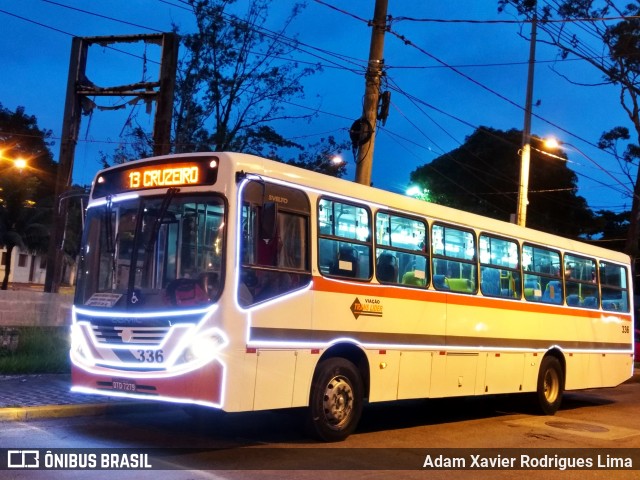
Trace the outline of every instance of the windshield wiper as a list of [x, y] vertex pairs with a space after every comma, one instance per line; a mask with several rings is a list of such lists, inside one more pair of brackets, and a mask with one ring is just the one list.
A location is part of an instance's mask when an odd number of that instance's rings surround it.
[[[143, 277], [146, 277], [148, 270], [151, 265], [151, 253], [157, 241], [157, 237], [164, 217], [173, 199], [180, 189], [171, 187], [167, 190], [153, 222], [149, 238], [145, 246], [145, 253], [142, 267]], [[129, 277], [128, 292], [128, 304], [135, 289], [135, 267]], [[142, 210], [138, 216], [136, 228], [136, 237], [141, 236], [142, 232], [143, 217]], [[131, 262], [132, 266], [137, 264], [138, 252], [137, 247], [133, 249]], [[140, 209], [144, 206], [141, 202]]]
[[172, 201], [175, 196], [180, 190], [179, 188], [169, 188], [166, 193], [164, 197], [158, 213], [155, 219], [145, 250], [148, 254], [152, 250], [157, 240], [157, 235], [165, 215]]
[[111, 195], [106, 196], [105, 213], [105, 224], [106, 250], [111, 258], [111, 287], [114, 288], [116, 276], [116, 257], [115, 240], [112, 219], [113, 214], [112, 199]]
[[115, 249], [114, 245], [115, 243], [113, 234], [112, 215], [113, 212], [112, 207], [112, 198], [110, 195], [106, 197], [105, 214], [105, 225], [106, 247], [107, 253], [112, 255], [115, 253]]

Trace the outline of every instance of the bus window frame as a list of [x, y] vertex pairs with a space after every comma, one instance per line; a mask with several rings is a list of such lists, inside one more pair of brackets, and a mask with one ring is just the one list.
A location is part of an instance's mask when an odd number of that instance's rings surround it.
[[[250, 255], [251, 261], [245, 261], [241, 252], [239, 265], [241, 280], [236, 295], [241, 305], [246, 308], [259, 304], [307, 287], [312, 280], [311, 224], [312, 219], [310, 198], [302, 189], [263, 180], [253, 180], [244, 186], [238, 210], [241, 228], [239, 249], [242, 251], [248, 244], [255, 249]], [[281, 239], [282, 232], [279, 231], [281, 215], [302, 218], [305, 224], [303, 234], [305, 238], [303, 267], [298, 268], [279, 265], [284, 244]], [[258, 244], [261, 240], [261, 229], [262, 213], [268, 198], [280, 199], [275, 216], [275, 226], [274, 237], [270, 241], [275, 242], [275, 264], [261, 263]], [[254, 233], [251, 242], [245, 238], [244, 227], [244, 214], [248, 207], [250, 213], [247, 218], [253, 222], [251, 229]], [[294, 191], [295, 201], [289, 205], [290, 201], [282, 194]], [[261, 190], [260, 196], [246, 189], [256, 184]], [[298, 276], [298, 284], [290, 280]], [[268, 195], [270, 187], [274, 190]], [[279, 284], [282, 288], [273, 288]], [[284, 282], [288, 278], [291, 282]]]
[[[430, 286], [430, 271], [425, 271], [424, 284], [412, 283], [404, 278], [409, 273], [408, 269], [406, 272], [399, 271], [397, 280], [395, 282], [381, 280], [378, 275], [378, 262], [379, 256], [378, 251], [380, 250], [382, 254], [390, 251], [416, 257], [422, 257], [425, 262], [425, 269], [430, 270], [431, 266], [430, 258], [429, 237], [429, 231], [430, 227], [428, 222], [425, 218], [414, 215], [409, 215], [386, 209], [380, 209], [375, 212], [374, 219], [374, 256], [376, 260], [375, 276], [379, 283], [389, 285], [394, 285], [412, 288], [426, 289]], [[424, 226], [424, 232], [423, 245], [422, 250], [413, 250], [394, 246], [391, 241], [386, 245], [378, 242], [378, 214], [388, 215], [390, 223], [392, 217], [396, 217], [420, 223]], [[398, 255], [395, 255], [396, 261], [399, 267]]]
[[[436, 290], [473, 295], [477, 295], [479, 288], [479, 270], [478, 247], [478, 240], [475, 230], [446, 222], [436, 221], [430, 225], [430, 250], [431, 254], [430, 258], [431, 262], [431, 283]], [[474, 254], [471, 260], [449, 256], [442, 254], [438, 254], [434, 252], [434, 242], [435, 236], [432, 230], [437, 227], [441, 227], [444, 229], [450, 229], [462, 232], [470, 233], [474, 243]], [[445, 274], [442, 282], [435, 279], [441, 275], [436, 273], [436, 268], [435, 261], [440, 260], [468, 265], [475, 269], [475, 279], [459, 277], [455, 279], [466, 280], [471, 284], [469, 290], [465, 290], [458, 288], [451, 288], [452, 279]]]
[[[569, 252], [564, 252], [562, 262], [563, 268], [564, 294], [565, 303], [569, 306], [578, 306], [584, 308], [599, 309], [601, 299], [600, 284], [597, 258], [576, 254]], [[592, 262], [595, 276], [592, 280], [577, 279], [577, 278], [567, 276], [567, 270], [568, 266], [566, 262], [571, 261], [567, 258], [572, 259]], [[579, 303], [570, 305], [569, 298], [576, 294], [569, 294], [570, 285], [572, 290], [575, 285], [581, 292], [582, 286], [595, 287], [596, 295], [596, 304], [593, 306], [585, 306], [585, 299], [593, 296], [581, 298], [579, 293], [578, 296]]]
[[[494, 233], [486, 231], [481, 231], [477, 236], [477, 254], [479, 266], [479, 290], [482, 295], [490, 297], [511, 300], [520, 300], [523, 295], [523, 278], [522, 251], [520, 242], [516, 239], [504, 236], [498, 235]], [[517, 266], [514, 268], [506, 266], [489, 263], [483, 263], [480, 248], [481, 239], [483, 236], [510, 243], [515, 244], [517, 252]], [[519, 278], [514, 282], [514, 288], [513, 295], [492, 295], [484, 292], [482, 288], [483, 278], [483, 266], [495, 270], [507, 270], [518, 275]]]
[[[336, 197], [329, 194], [322, 194], [317, 198], [315, 211], [316, 215], [317, 242], [316, 246], [317, 250], [317, 267], [321, 275], [332, 278], [346, 279], [361, 282], [370, 282], [373, 277], [374, 238], [375, 226], [372, 222], [373, 217], [372, 210], [368, 205]], [[333, 218], [335, 210], [335, 204], [340, 204], [362, 209], [367, 213], [368, 227], [368, 239], [365, 241], [340, 236], [335, 234], [336, 220]], [[340, 250], [344, 246], [340, 244], [357, 245], [369, 250], [368, 261], [368, 276], [361, 276], [358, 271], [352, 276], [346, 274], [334, 273], [341, 270], [337, 267], [337, 262], [340, 262]], [[332, 202], [331, 223], [331, 234], [321, 233], [320, 222], [320, 206], [322, 201], [327, 201]], [[328, 272], [325, 265], [322, 264], [322, 241], [336, 242], [337, 248], [337, 252], [331, 256], [334, 266], [330, 266]], [[360, 264], [360, 258], [356, 259]]]
[[[630, 302], [629, 270], [626, 265], [624, 265], [608, 260], [604, 260], [598, 257], [597, 262], [597, 276], [599, 280], [598, 284], [599, 288], [600, 304], [601, 311], [614, 311], [624, 313], [628, 313], [631, 311]], [[606, 283], [602, 280], [601, 267], [602, 264], [606, 264], [614, 266], [621, 269], [621, 273], [624, 273], [625, 282], [628, 286], [624, 287], [617, 285]], [[615, 291], [626, 294], [623, 300], [622, 295], [620, 300], [624, 302], [625, 309], [620, 309], [616, 306], [620, 303], [611, 300], [610, 298], [605, 299], [605, 288], [609, 291]]]
[[[563, 267], [563, 251], [536, 243], [524, 241], [521, 246], [521, 264], [523, 287], [523, 296], [526, 301], [534, 303], [542, 303], [552, 305], [564, 305], [565, 294], [562, 269]], [[557, 275], [549, 274], [533, 270], [528, 273], [529, 271], [524, 270], [524, 248], [529, 247], [536, 249], [544, 250], [558, 255], [559, 262]], [[544, 288], [540, 282], [541, 294], [539, 298], [534, 297], [528, 298], [526, 294], [526, 275], [536, 276], [547, 279]], [[547, 285], [552, 281], [558, 281], [561, 287], [561, 298], [559, 302], [543, 300], [545, 296]]]

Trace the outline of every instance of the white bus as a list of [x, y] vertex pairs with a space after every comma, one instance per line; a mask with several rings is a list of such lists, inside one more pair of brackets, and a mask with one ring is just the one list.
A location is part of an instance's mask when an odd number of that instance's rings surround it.
[[324, 441], [344, 440], [356, 428], [364, 402], [528, 392], [544, 415], [558, 410], [564, 390], [616, 386], [633, 373], [632, 301], [629, 258], [622, 254], [534, 230], [394, 194], [249, 155], [228, 153], [197, 153], [140, 160], [103, 170], [95, 178], [88, 207], [73, 313], [71, 360], [74, 391], [205, 405], [228, 412], [307, 407], [308, 430]]

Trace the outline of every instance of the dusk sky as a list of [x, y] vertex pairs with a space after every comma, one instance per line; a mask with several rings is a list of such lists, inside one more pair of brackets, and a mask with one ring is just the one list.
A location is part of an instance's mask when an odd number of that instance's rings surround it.
[[[514, 12], [497, 13], [497, 0], [462, 0], [454, 2], [416, 2], [389, 0], [389, 14], [395, 19], [385, 40], [386, 85], [392, 91], [390, 117], [378, 134], [373, 165], [373, 185], [401, 193], [408, 187], [410, 171], [460, 146], [478, 125], [502, 129], [523, 128], [529, 42], [518, 35], [521, 27], [528, 37], [530, 26], [511, 23], [463, 23], [450, 20], [515, 20]], [[24, 106], [27, 114], [37, 116], [39, 127], [52, 130], [56, 139], [60, 137], [72, 37], [154, 33], [168, 31], [176, 23], [184, 34], [194, 31], [193, 16], [185, 2], [178, 0], [19, 0], [0, 0], [2, 71], [0, 102], [7, 109]], [[346, 141], [351, 123], [361, 115], [364, 77], [371, 33], [366, 21], [373, 17], [374, 0], [308, 0], [307, 6], [284, 33], [302, 42], [291, 55], [293, 61], [323, 64], [323, 71], [305, 82], [305, 99], [297, 100], [291, 110], [320, 109], [320, 114], [309, 123], [293, 122], [274, 125], [277, 130], [298, 143], [309, 144], [329, 135]], [[630, 196], [625, 194], [623, 186], [630, 188], [613, 157], [593, 147], [603, 132], [619, 125], [633, 129], [619, 103], [617, 88], [573, 86], [554, 69], [582, 84], [601, 82], [600, 74], [582, 61], [558, 61], [555, 49], [538, 44], [533, 101], [541, 103], [534, 110], [532, 133], [542, 137], [553, 136], [574, 146], [567, 149], [571, 167], [579, 176], [579, 192], [594, 210], [607, 209], [619, 212], [630, 208]], [[99, 166], [98, 152], [110, 153], [118, 144], [125, 121], [130, 114], [150, 131], [153, 121], [142, 105], [117, 111], [97, 111], [90, 117], [83, 117], [73, 176], [76, 183], [89, 184]], [[129, 47], [133, 56], [93, 46], [89, 53], [88, 78], [102, 87], [157, 79], [157, 64], [140, 60], [145, 48], [138, 45]], [[276, 30], [288, 12], [291, 2], [274, 1], [268, 24]], [[96, 103], [109, 106], [124, 103], [127, 99], [101, 98]], [[346, 179], [354, 179], [352, 152], [342, 152], [350, 167]], [[150, 60], [159, 60], [159, 50], [149, 47], [146, 53]], [[242, 13], [249, 0], [239, 0], [233, 10]], [[60, 141], [51, 150], [58, 159]], [[414, 19], [445, 20], [449, 22], [418, 21]]]

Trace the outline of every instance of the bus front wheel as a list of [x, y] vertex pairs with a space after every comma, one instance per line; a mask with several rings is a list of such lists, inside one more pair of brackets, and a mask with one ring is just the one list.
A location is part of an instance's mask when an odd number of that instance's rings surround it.
[[331, 358], [321, 362], [318, 366], [312, 383], [307, 421], [307, 428], [310, 434], [323, 441], [332, 442], [344, 440], [355, 430], [362, 412], [363, 402], [363, 383], [358, 369], [348, 360], [341, 358]]
[[562, 367], [559, 360], [553, 356], [546, 356], [541, 363], [538, 377], [537, 388], [537, 402], [540, 413], [547, 415], [554, 415], [559, 408], [561, 403], [564, 390], [564, 375]]

